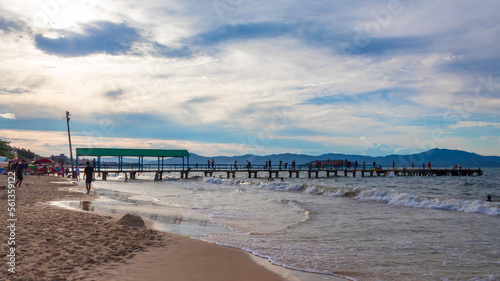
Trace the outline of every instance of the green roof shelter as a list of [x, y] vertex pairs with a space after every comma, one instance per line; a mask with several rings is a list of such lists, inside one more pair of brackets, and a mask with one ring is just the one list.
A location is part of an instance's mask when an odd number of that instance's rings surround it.
[[[129, 166], [128, 167], [140, 171], [144, 171], [144, 157], [154, 157], [158, 159], [158, 163], [157, 170], [160, 171], [164, 170], [164, 158], [182, 158], [182, 166], [184, 171], [185, 165], [190, 166], [189, 165], [189, 159], [190, 153], [186, 150], [176, 150], [154, 149], [136, 149], [114, 148], [76, 148], [76, 162], [78, 166], [78, 156], [90, 156], [97, 157], [98, 159], [97, 163], [92, 163], [99, 172], [101, 169], [101, 157], [118, 157], [118, 166], [114, 166], [121, 172], [125, 166], [123, 162], [123, 157], [138, 157], [139, 161], [137, 165]], [[188, 162], [185, 164], [185, 158]]]

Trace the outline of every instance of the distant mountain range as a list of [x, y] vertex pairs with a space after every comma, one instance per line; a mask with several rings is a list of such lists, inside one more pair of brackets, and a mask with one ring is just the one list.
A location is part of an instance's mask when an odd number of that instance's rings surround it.
[[[254, 164], [263, 164], [270, 159], [273, 165], [281, 162], [290, 164], [294, 159], [297, 165], [309, 163], [316, 160], [343, 160], [347, 159], [352, 162], [357, 161], [361, 164], [365, 161], [367, 165], [371, 165], [375, 161], [377, 165], [388, 166], [392, 166], [393, 160], [397, 167], [411, 167], [412, 161], [416, 167], [421, 167], [423, 163], [427, 166], [428, 162], [431, 162], [433, 167], [451, 167], [462, 164], [465, 167], [500, 167], [500, 156], [483, 156], [473, 153], [458, 150], [438, 149], [433, 149], [426, 152], [408, 155], [392, 155], [376, 157], [358, 155], [338, 154], [326, 154], [315, 156], [300, 154], [276, 154], [264, 156], [250, 155], [234, 156], [230, 157], [226, 156], [208, 157], [199, 155], [192, 153], [189, 159], [190, 164], [205, 164], [213, 159], [216, 164], [233, 164], [235, 160], [239, 164], [245, 164], [247, 160]], [[165, 159], [165, 164], [175, 164], [182, 163], [182, 159]], [[157, 163], [153, 160], [152, 163]]]

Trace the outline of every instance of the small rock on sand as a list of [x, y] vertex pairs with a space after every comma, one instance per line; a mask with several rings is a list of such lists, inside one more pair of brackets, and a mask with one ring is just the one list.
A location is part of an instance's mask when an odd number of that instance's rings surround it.
[[117, 223], [121, 225], [123, 225], [131, 227], [145, 228], [146, 227], [144, 221], [140, 216], [128, 214], [125, 214]]

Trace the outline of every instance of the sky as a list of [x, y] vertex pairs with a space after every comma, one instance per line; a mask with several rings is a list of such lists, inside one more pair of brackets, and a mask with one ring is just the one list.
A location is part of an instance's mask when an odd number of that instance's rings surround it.
[[12, 146], [28, 148], [43, 156], [69, 154], [66, 111], [70, 112], [70, 127], [73, 147], [97, 147], [171, 149], [185, 149], [204, 156], [293, 153], [316, 155], [327, 153], [343, 153], [376, 156], [417, 153], [434, 148], [458, 149], [485, 155], [500, 155], [500, 1], [415, 1], [409, 0], [331, 1], [167, 0], [157, 1], [29, 0], [25, 1], [3, 0], [0, 4], [0, 139], [10, 141]]

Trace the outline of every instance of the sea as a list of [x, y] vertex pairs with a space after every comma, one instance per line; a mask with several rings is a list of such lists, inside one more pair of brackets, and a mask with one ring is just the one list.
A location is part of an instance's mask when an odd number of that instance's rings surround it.
[[[124, 174], [110, 176], [107, 181], [96, 180], [93, 191], [100, 196], [99, 200], [91, 202], [65, 202], [70, 207], [109, 213], [132, 213], [154, 221], [157, 229], [188, 236], [212, 243], [243, 249], [274, 264], [303, 272], [317, 273], [324, 277], [316, 280], [330, 280], [329, 276], [349, 280], [500, 280], [500, 168], [485, 168], [482, 176], [463, 177], [457, 176], [406, 177], [393, 175], [368, 177], [329, 177], [321, 173], [319, 178], [307, 178], [307, 173], [301, 174], [301, 178], [289, 178], [287, 171], [279, 174], [284, 179], [248, 178], [248, 173], [238, 173], [236, 178], [225, 178], [225, 173], [215, 173], [213, 177], [205, 177], [201, 174], [190, 173], [190, 179], [179, 179], [179, 173], [164, 174], [164, 181], [154, 181], [154, 174], [141, 174], [134, 180], [125, 181]], [[492, 196], [493, 202], [485, 201], [488, 194]]]

